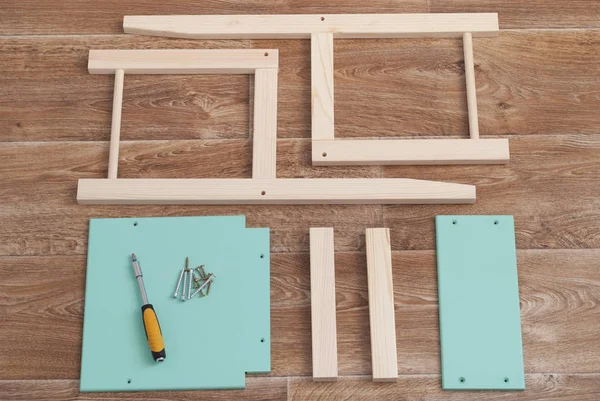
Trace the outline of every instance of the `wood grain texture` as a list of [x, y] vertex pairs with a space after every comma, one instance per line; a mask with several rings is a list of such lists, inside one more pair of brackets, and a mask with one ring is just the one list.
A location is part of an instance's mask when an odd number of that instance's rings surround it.
[[77, 400], [87, 400], [126, 399], [171, 401], [180, 400], [200, 400], [213, 401], [226, 399], [233, 401], [237, 400], [252, 401], [256, 400], [275, 401], [282, 401], [287, 400], [287, 378], [252, 377], [246, 379], [246, 389], [242, 391], [229, 391], [225, 390], [201, 391], [136, 392], [120, 393], [79, 393], [79, 380], [0, 380], [0, 391], [3, 395], [3, 400], [8, 401]]
[[[72, 256], [21, 257], [0, 257], [0, 314], [6, 339], [0, 343], [2, 379], [77, 379], [79, 375], [84, 293], [85, 255]], [[589, 351], [600, 348], [600, 338], [597, 334], [597, 323], [600, 318], [600, 250], [520, 250], [517, 255], [520, 289], [525, 365], [526, 373], [597, 373], [600, 369], [600, 354]], [[400, 374], [439, 374], [439, 336], [435, 252], [431, 251], [403, 251], [392, 253], [398, 352]], [[310, 256], [308, 252], [273, 254], [271, 272], [272, 376], [310, 376], [312, 372], [310, 315]], [[364, 252], [335, 252], [337, 327], [339, 337], [338, 362], [340, 376], [371, 374], [371, 360], [366, 272], [366, 257]], [[54, 339], [50, 347], [46, 340], [50, 335]], [[40, 276], [38, 272], [53, 272]]]
[[[483, 394], [441, 392], [433, 215], [445, 213], [515, 214], [527, 388], [523, 393], [484, 393], [486, 399], [534, 399], [597, 400], [600, 380], [599, 338], [600, 182], [599, 97], [600, 31], [586, 27], [600, 27], [599, 2], [587, 0], [506, 0], [382, 0], [288, 1], [236, 0], [151, 2], [138, 0], [60, 0], [49, 2], [8, 0], [0, 8], [0, 173], [0, 399], [133, 399], [288, 399], [312, 399], [404, 399], [408, 400], [481, 399]], [[473, 206], [215, 206], [78, 206], [75, 202], [77, 178], [106, 178], [113, 78], [87, 74], [87, 56], [89, 49], [280, 49], [277, 163], [280, 178], [406, 177], [479, 185], [479, 202]], [[249, 378], [247, 391], [104, 394], [79, 394], [78, 386], [88, 223], [91, 217], [221, 215], [246, 214], [249, 227], [272, 227], [272, 377]], [[411, 12], [498, 12], [502, 32], [497, 38], [474, 38], [474, 64], [481, 138], [510, 137], [512, 162], [506, 166], [383, 167], [379, 166], [315, 167], [311, 165], [310, 40], [189, 40], [123, 35], [122, 16], [144, 14], [406, 13]], [[253, 103], [252, 80], [247, 76], [129, 76], [125, 81], [119, 174], [125, 178], [250, 178], [252, 161], [251, 132]], [[336, 136], [368, 139], [398, 137], [467, 138], [467, 109], [462, 46], [460, 39], [340, 40], [335, 41]], [[415, 249], [392, 253], [400, 379], [397, 384], [371, 384], [371, 362], [364, 230], [368, 227], [392, 227], [392, 249]], [[339, 338], [338, 365], [342, 379], [337, 385], [312, 383], [309, 258], [309, 227], [335, 226], [337, 323]]]
[[333, 61], [334, 59], [333, 34], [329, 33], [313, 33], [311, 36], [311, 138], [314, 140], [332, 140], [334, 137], [334, 78], [333, 80], [334, 66]]
[[[124, 35], [118, 36], [34, 37], [0, 39], [0, 121], [1, 141], [109, 140], [113, 80], [109, 77], [88, 75], [86, 71], [88, 49], [140, 48], [280, 48], [279, 94], [278, 113], [281, 123], [277, 134], [281, 138], [309, 138], [311, 133], [310, 42], [302, 40], [278, 41], [211, 41], [181, 40]], [[468, 128], [462, 45], [460, 40], [450, 39], [419, 40], [364, 40], [335, 40], [336, 137], [451, 136], [467, 137]], [[497, 38], [474, 38], [475, 71], [481, 137], [495, 135], [597, 133], [600, 120], [598, 110], [600, 87], [596, 67], [600, 62], [600, 32], [595, 30], [502, 32]], [[125, 81], [122, 140], [248, 138], [248, 76], [130, 76]]]
[[376, 383], [370, 382], [368, 377], [348, 377], [334, 383], [325, 383], [317, 385], [303, 378], [292, 378], [289, 390], [289, 400], [305, 400], [328, 401], [358, 399], [368, 401], [385, 400], [426, 400], [431, 401], [448, 400], [452, 401], [489, 400], [543, 400], [558, 399], [568, 401], [590, 401], [597, 400], [600, 395], [600, 386], [597, 374], [572, 375], [566, 374], [527, 374], [526, 379], [527, 389], [523, 392], [457, 391], [442, 391], [440, 386], [441, 378], [437, 375], [401, 375], [397, 383], [383, 385]]
[[253, 147], [253, 158], [252, 177], [260, 179], [275, 179], [277, 176], [276, 167], [277, 169], [276, 153], [277, 147], [277, 131], [278, 123], [277, 119], [278, 79], [278, 73], [277, 69], [257, 69], [255, 73], [254, 82]]
[[335, 381], [338, 377], [337, 346], [336, 311], [335, 290], [334, 235], [333, 228], [310, 228], [310, 274], [312, 351], [312, 373], [314, 381]]
[[522, 2], [518, 0], [479, 0], [475, 1], [469, 0], [429, 0], [429, 12], [499, 12], [501, 29], [516, 28], [523, 28], [527, 29], [538, 28], [600, 27], [600, 6], [598, 2], [585, 0], [555, 0], [551, 1], [537, 0]]
[[[108, 144], [99, 142], [35, 144], [31, 143], [1, 144], [0, 151], [3, 173], [0, 177], [0, 195], [3, 205], [0, 209], [3, 223], [0, 227], [0, 254], [82, 254], [86, 252], [88, 218], [144, 215], [246, 214], [250, 225], [272, 227], [272, 252], [308, 251], [308, 228], [327, 221], [336, 227], [336, 250], [364, 250], [364, 228], [376, 226], [392, 227], [392, 249], [434, 249], [433, 215], [440, 214], [510, 214], [515, 215], [517, 248], [599, 248], [598, 154], [600, 150], [600, 140], [592, 136], [566, 135], [542, 137], [516, 137], [511, 140], [512, 161], [508, 166], [454, 166], [420, 167], [411, 166], [311, 167], [309, 140], [279, 140], [279, 177], [379, 177], [384, 173], [391, 177], [406, 177], [477, 184], [479, 201], [473, 206], [385, 206], [385, 223], [382, 206], [324, 206], [317, 208], [302, 206], [192, 206], [131, 206], [127, 207], [93, 206], [82, 208], [75, 203], [76, 183], [79, 178], [105, 178]], [[120, 176], [132, 178], [250, 178], [251, 143], [246, 141], [126, 141], [121, 144]], [[37, 223], [24, 226], [24, 221]]]
[[124, 33], [143, 35], [201, 39], [306, 39], [317, 33], [332, 33], [337, 38], [409, 38], [432, 37], [461, 37], [464, 32], [472, 32], [474, 36], [489, 37], [498, 35], [498, 17], [496, 13], [387, 13], [383, 14], [371, 13], [349, 14], [339, 13], [296, 14], [212, 15], [125, 15], [123, 22]]
[[354, 139], [321, 140], [313, 141], [312, 146], [313, 164], [317, 166], [344, 165], [436, 165], [459, 164], [506, 164], [510, 161], [509, 143], [507, 139], [497, 138], [493, 139], [472, 140], [458, 139], [430, 139], [362, 140]]
[[156, 75], [193, 74], [254, 74], [255, 70], [262, 69], [278, 68], [278, 51], [274, 49], [146, 49], [142, 50], [122, 49], [115, 50], [89, 50], [88, 70], [89, 74], [113, 74], [118, 70], [123, 70], [128, 74], [152, 74]]
[[[41, 6], [34, 0], [20, 0], [3, 9], [3, 24], [0, 30], [0, 34], [116, 34], [122, 32], [122, 19], [124, 15], [151, 14], [262, 14], [311, 13], [404, 13], [427, 12], [499, 12], [501, 28], [598, 27], [600, 10], [594, 1], [582, 0], [569, 1], [559, 0], [550, 2], [541, 0], [524, 3], [517, 0], [502, 1], [496, 0], [482, 0], [474, 2], [468, 0], [434, 1], [416, 0], [399, 1], [377, 0], [367, 3], [356, 0], [344, 0], [325, 4], [316, 0], [305, 1], [300, 4], [287, 1], [283, 2], [269, 3], [259, 0], [245, 1], [241, 0], [215, 1], [203, 5], [191, 4], [184, 0], [178, 0], [166, 4], [154, 3], [150, 4], [134, 0], [121, 1], [111, 0], [104, 2], [102, 7], [91, 0], [63, 0], [58, 3], [48, 3]], [[65, 9], [78, 11], [65, 14]]]
[[[2, 9], [4, 22], [0, 28], [0, 34], [117, 34], [123, 32], [122, 23], [124, 15], [154, 15], [211, 14], [275, 14], [298, 13], [403, 13], [428, 12], [427, 0], [405, 0], [399, 1], [375, 0], [367, 4], [358, 0], [344, 0], [326, 4], [318, 0], [304, 1], [300, 4], [288, 1], [269, 3], [259, 0], [218, 0], [196, 5], [186, 0], [176, 0], [168, 4], [152, 3], [136, 0], [108, 0], [100, 6], [91, 0], [62, 0], [58, 3], [48, 3], [41, 6], [34, 0], [25, 0], [10, 3]], [[63, 10], [73, 10], [68, 17]]]
[[366, 248], [369, 308], [372, 368], [373, 382], [392, 382], [398, 379], [398, 368], [396, 344], [396, 329], [394, 293], [392, 267], [392, 261], [389, 228], [366, 228]]
[[79, 179], [77, 190], [77, 202], [82, 205], [105, 204], [121, 205], [144, 204], [186, 204], [220, 205], [243, 204], [247, 205], [284, 204], [292, 205], [305, 204], [453, 204], [475, 203], [476, 198], [475, 187], [471, 185], [398, 178], [394, 179], [371, 178], [313, 179], [309, 178], [295, 179], [121, 179], [117, 180], [103, 179]]

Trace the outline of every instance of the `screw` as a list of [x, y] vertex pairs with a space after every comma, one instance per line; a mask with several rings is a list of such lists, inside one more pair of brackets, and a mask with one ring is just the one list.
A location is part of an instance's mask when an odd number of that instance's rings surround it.
[[185, 269], [182, 269], [178, 280], [177, 283], [176, 288], [174, 294], [174, 298], [178, 298], [179, 289], [185, 272]]
[[182, 292], [181, 301], [185, 301], [186, 299], [186, 284], [188, 276], [188, 271], [184, 269], [183, 282], [183, 287]]
[[190, 296], [193, 297], [197, 294], [200, 293], [203, 295], [200, 296], [204, 296], [202, 293], [202, 291], [204, 288], [205, 287], [211, 283], [215, 276], [213, 275], [215, 274], [210, 273], [208, 277], [204, 283]]
[[200, 277], [200, 279], [206, 280], [205, 279], [207, 278], [206, 274], [204, 270], [204, 265], [202, 265], [195, 268], [195, 269]]
[[211, 280], [208, 285], [206, 294], [208, 297], [212, 283], [212, 280]]

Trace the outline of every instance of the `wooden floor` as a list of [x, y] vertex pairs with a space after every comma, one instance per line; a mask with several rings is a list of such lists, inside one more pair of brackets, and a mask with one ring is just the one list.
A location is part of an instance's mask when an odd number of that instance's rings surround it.
[[[593, 0], [373, 0], [299, 1], [230, 0], [226, 1], [56, 0], [4, 0], [0, 6], [0, 394], [2, 400], [105, 399], [105, 394], [78, 394], [88, 220], [93, 217], [208, 215], [246, 214], [249, 226], [272, 229], [272, 374], [248, 378], [246, 391], [115, 394], [110, 398], [233, 400], [405, 400], [554, 399], [579, 401], [600, 399], [600, 2]], [[404, 177], [477, 184], [478, 197], [476, 205], [428, 206], [77, 206], [76, 197], [77, 179], [106, 177], [113, 81], [111, 76], [87, 75], [87, 50], [109, 48], [280, 48], [278, 151], [278, 177]], [[362, 167], [312, 167], [310, 163], [310, 46], [308, 41], [195, 41], [122, 35], [122, 16], [132, 14], [323, 13], [468, 12], [498, 11], [502, 32], [498, 38], [474, 39], [475, 65], [481, 136], [510, 138], [511, 162], [508, 166]], [[434, 215], [447, 214], [506, 214], [515, 215], [527, 391], [523, 392], [441, 392], [437, 292], [434, 244]], [[251, 164], [252, 81], [246, 76], [127, 76], [125, 80], [120, 177], [250, 177]], [[453, 39], [430, 40], [337, 40], [335, 46], [336, 137], [467, 137], [466, 100], [461, 42]], [[399, 375], [397, 384], [372, 384], [364, 236], [366, 227], [390, 227], [392, 236]], [[312, 383], [308, 231], [311, 226], [335, 227], [339, 370], [342, 377], [337, 383]]]

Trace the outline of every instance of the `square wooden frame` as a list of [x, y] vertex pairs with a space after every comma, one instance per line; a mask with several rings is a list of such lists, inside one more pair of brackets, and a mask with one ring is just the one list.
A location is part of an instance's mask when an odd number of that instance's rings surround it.
[[[77, 199], [80, 204], [299, 204], [322, 203], [406, 203], [410, 204], [433, 203], [473, 203], [475, 199], [475, 186], [469, 185], [407, 179], [276, 179], [277, 91], [278, 51], [271, 49], [235, 49], [231, 50], [91, 50], [89, 56], [88, 70], [93, 74], [115, 74], [115, 81], [108, 175], [107, 179], [79, 179]], [[253, 171], [251, 179], [117, 179], [123, 85], [125, 73], [146, 74], [255, 74], [254, 113]]]
[[[497, 13], [471, 13], [467, 14], [359, 14], [247, 15], [175, 16], [125, 16], [123, 26], [126, 33], [201, 39], [311, 39], [312, 139], [312, 160], [314, 165], [477, 164], [507, 164], [510, 158], [508, 139], [479, 139], [472, 38], [498, 35], [499, 30]], [[334, 139], [333, 36], [341, 38], [403, 38], [462, 37], [464, 54], [470, 139], [416, 139], [368, 140]]]

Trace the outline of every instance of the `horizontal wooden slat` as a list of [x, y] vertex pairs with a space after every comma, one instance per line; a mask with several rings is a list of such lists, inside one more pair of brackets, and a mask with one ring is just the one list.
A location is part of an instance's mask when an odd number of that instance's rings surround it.
[[[131, 0], [106, 0], [100, 4], [91, 0], [62, 0], [58, 2], [46, 2], [42, 4], [35, 0], [19, 0], [3, 8], [3, 23], [0, 27], [0, 34], [37, 34], [41, 35], [56, 34], [122, 34], [122, 20], [124, 15], [152, 14], [156, 15], [177, 14], [261, 14], [318, 13], [324, 12], [335, 13], [393, 13], [454, 12], [498, 12], [502, 29], [513, 28], [535, 28], [600, 27], [598, 6], [596, 2], [587, 0], [536, 0], [525, 2], [517, 0], [480, 0], [476, 2], [468, 0], [439, 1], [413, 0], [394, 1], [384, 0], [374, 0], [367, 3], [359, 0], [343, 0], [330, 4], [315, 0], [306, 0], [301, 3], [287, 2], [265, 2], [261, 0], [239, 0], [215, 1], [191, 4], [185, 0], [176, 0], [165, 3], [156, 2], [150, 3]], [[72, 10], [68, 14], [63, 10]]]
[[246, 390], [228, 391], [224, 390], [212, 391], [177, 391], [159, 392], [155, 391], [147, 392], [105, 393], [79, 393], [79, 380], [0, 380], [0, 391], [3, 395], [4, 400], [19, 401], [54, 400], [59, 401], [88, 400], [127, 399], [170, 401], [181, 400], [181, 401], [202, 399], [208, 401], [225, 399], [234, 401], [238, 400], [251, 401], [255, 400], [266, 401], [287, 401], [287, 378], [252, 377], [246, 379]]
[[[216, 48], [252, 47], [280, 49], [278, 120], [278, 138], [311, 137], [310, 42], [305, 40], [275, 41], [256, 40], [202, 41], [122, 35], [118, 36], [0, 38], [0, 123], [1, 141], [109, 140], [113, 79], [107, 76], [90, 76], [86, 69], [89, 49]], [[336, 138], [418, 137], [426, 136], [467, 138], [466, 98], [461, 41], [453, 39], [373, 40], [335, 40], [335, 80]], [[600, 64], [600, 31], [559, 31], [503, 32], [499, 37], [474, 39], [474, 49], [481, 138], [491, 135], [597, 133], [600, 123], [596, 95], [600, 90], [596, 66]], [[126, 140], [247, 138], [252, 108], [247, 76], [132, 76], [125, 78], [121, 139]], [[514, 57], [515, 51], [524, 57]]]
[[[0, 257], [0, 310], [5, 338], [0, 344], [0, 365], [1, 379], [78, 379], [79, 373], [83, 311], [86, 256], [32, 257]], [[600, 354], [589, 351], [600, 347], [600, 338], [597, 334], [597, 323], [600, 318], [600, 270], [596, 268], [600, 250], [524, 250], [517, 253], [521, 304], [525, 367], [527, 373], [591, 373], [600, 371]], [[434, 251], [401, 251], [392, 253], [399, 374], [439, 373], [439, 331], [437, 305], [436, 260]], [[311, 375], [310, 255], [306, 253], [273, 254], [271, 273], [272, 357], [272, 376]], [[364, 252], [337, 252], [335, 256], [339, 376], [371, 374], [366, 256]]]
[[594, 401], [600, 397], [600, 374], [571, 375], [565, 374], [529, 374], [525, 376], [526, 390], [522, 392], [458, 391], [442, 391], [439, 375], [400, 375], [397, 383], [385, 385], [371, 382], [369, 377], [361, 377], [343, 378], [337, 382], [315, 384], [304, 378], [292, 378], [289, 389], [289, 401], [309, 400], [330, 401], [356, 399], [368, 401], [400, 399], [404, 400], [451, 401], [492, 400], [537, 400], [558, 399], [566, 401]]
[[180, 49], [170, 50], [147, 49], [145, 50], [89, 50], [88, 70], [89, 74], [115, 74], [116, 70], [121, 69], [127, 74], [254, 74], [256, 69], [278, 69], [278, 49], [194, 49], [184, 50]]
[[434, 14], [430, 13], [422, 14], [413, 13], [407, 14], [306, 14], [262, 15], [184, 15], [124, 16], [123, 27], [125, 33], [146, 35], [201, 39], [307, 39], [314, 33], [333, 33], [336, 38], [408, 38], [431, 37], [462, 37], [463, 32], [470, 32], [475, 36], [496, 36], [498, 32], [498, 15], [494, 13], [485, 13], [473, 14], [469, 13], [455, 14], [448, 13]]
[[[40, 4], [37, 0], [20, 0], [5, 8], [0, 33], [7, 34], [118, 34], [123, 32], [122, 23], [124, 15], [151, 14], [159, 15], [170, 14], [260, 14], [317, 13], [325, 11], [341, 13], [403, 13], [428, 12], [427, 0], [405, 0], [391, 3], [387, 0], [374, 0], [368, 3], [357, 0], [346, 0], [332, 4], [325, 4], [319, 0], [306, 0], [301, 3], [279, 2], [266, 2], [262, 0], [222, 0], [192, 4], [187, 0], [174, 0], [167, 3], [150, 3], [137, 0], [107, 0], [99, 4], [91, 0], [64, 0]], [[63, 10], [72, 10], [67, 15]]]
[[407, 179], [353, 179], [349, 178], [337, 179], [148, 179], [128, 179], [122, 178], [117, 180], [101, 179], [80, 179], [78, 185], [77, 202], [84, 205], [93, 204], [206, 204], [211, 205], [236, 204], [458, 204], [475, 202], [475, 187], [469, 185]]
[[351, 140], [337, 139], [335, 140], [313, 140], [312, 145], [312, 152], [313, 164], [318, 166], [341, 165], [422, 165], [455, 164], [506, 164], [510, 160], [508, 139], [481, 139], [477, 140], [457, 139], [401, 140]]

